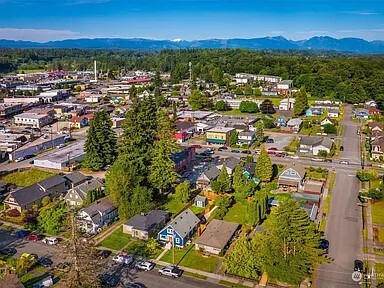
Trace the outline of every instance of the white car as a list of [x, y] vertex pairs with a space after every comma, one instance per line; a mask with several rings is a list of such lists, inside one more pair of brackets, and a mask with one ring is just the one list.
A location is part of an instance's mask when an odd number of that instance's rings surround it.
[[318, 162], [324, 162], [324, 159], [320, 158], [311, 158], [311, 161]]
[[377, 167], [382, 168], [384, 168], [384, 164], [378, 164]]
[[60, 144], [55, 147], [58, 149], [65, 147], [65, 145], [64, 144]]
[[151, 262], [147, 261], [140, 261], [135, 264], [135, 268], [148, 271], [152, 270], [155, 266], [155, 264]]
[[295, 155], [291, 156], [291, 159], [299, 159], [299, 156]]
[[56, 245], [58, 243], [58, 239], [54, 237], [47, 237], [43, 239], [42, 242], [48, 245]]
[[20, 162], [26, 159], [23, 157], [19, 157], [14, 161], [16, 162]]
[[349, 165], [349, 161], [343, 160], [342, 159], [339, 163], [339, 164], [348, 165]]
[[125, 254], [124, 252], [113, 257], [112, 260], [119, 263], [129, 265], [133, 263], [133, 259], [134, 260], [132, 255]]
[[183, 271], [177, 267], [173, 266], [167, 266], [159, 270], [158, 273], [161, 275], [171, 276], [173, 278], [180, 277], [182, 275]]

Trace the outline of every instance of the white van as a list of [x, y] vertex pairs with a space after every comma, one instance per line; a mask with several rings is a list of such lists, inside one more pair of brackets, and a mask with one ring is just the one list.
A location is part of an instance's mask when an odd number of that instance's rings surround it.
[[42, 242], [49, 245], [56, 245], [58, 243], [58, 239], [54, 237], [47, 237], [43, 239]]

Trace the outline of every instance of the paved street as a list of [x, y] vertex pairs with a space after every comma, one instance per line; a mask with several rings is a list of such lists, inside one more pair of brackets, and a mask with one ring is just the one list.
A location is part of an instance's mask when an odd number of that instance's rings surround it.
[[[315, 287], [336, 288], [359, 286], [359, 283], [353, 281], [351, 276], [353, 271], [355, 259], [362, 259], [362, 213], [361, 208], [357, 205], [358, 201], [357, 198], [360, 184], [356, 177], [337, 166], [335, 184], [332, 194], [331, 208], [328, 219], [325, 237], [330, 242], [329, 256], [335, 260], [331, 263], [322, 265], [317, 269]], [[359, 161], [359, 139], [356, 133], [358, 124], [351, 120], [351, 107], [348, 105], [343, 123], [345, 127], [343, 139], [344, 152], [341, 152], [341, 158], [355, 161]]]

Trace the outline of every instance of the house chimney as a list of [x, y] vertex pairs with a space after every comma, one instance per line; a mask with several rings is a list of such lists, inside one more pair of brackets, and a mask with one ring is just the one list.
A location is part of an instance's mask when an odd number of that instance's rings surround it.
[[142, 216], [146, 216], [146, 213], [145, 212], [141, 212], [140, 215]]

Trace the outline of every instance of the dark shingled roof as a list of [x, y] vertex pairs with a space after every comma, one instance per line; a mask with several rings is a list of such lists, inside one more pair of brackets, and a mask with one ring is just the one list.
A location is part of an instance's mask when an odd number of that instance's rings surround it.
[[205, 175], [210, 181], [216, 179], [218, 176], [220, 172], [220, 170], [215, 166], [214, 166], [208, 170], [204, 172]]
[[76, 171], [70, 174], [64, 176], [67, 180], [76, 186], [86, 181], [89, 177], [84, 175], [81, 173]]
[[32, 203], [39, 200], [48, 195], [37, 183], [32, 185], [18, 190], [10, 193], [10, 194], [19, 205], [22, 206]]
[[59, 175], [55, 175], [53, 176], [48, 178], [37, 183], [39, 186], [46, 190], [47, 190], [62, 183], [65, 183], [65, 178]]
[[201, 236], [198, 237], [195, 241], [195, 243], [223, 250], [227, 244], [230, 240], [233, 235], [236, 231], [239, 225], [236, 223], [227, 222], [222, 220], [213, 219], [208, 225], [204, 231]]
[[145, 215], [136, 215], [131, 218], [126, 222], [125, 221], [124, 225], [131, 226], [135, 229], [137, 230], [146, 231], [150, 230], [151, 228], [159, 224], [164, 220], [168, 220], [169, 216], [169, 213], [162, 211], [158, 210], [154, 210]]

